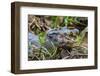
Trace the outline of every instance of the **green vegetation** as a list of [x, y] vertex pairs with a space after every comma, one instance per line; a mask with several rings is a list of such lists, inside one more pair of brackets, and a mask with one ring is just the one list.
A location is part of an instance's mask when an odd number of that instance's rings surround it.
[[46, 32], [40, 32], [38, 36], [39, 36], [39, 41], [41, 45], [44, 45], [46, 41], [46, 37], [45, 39], [46, 35]]

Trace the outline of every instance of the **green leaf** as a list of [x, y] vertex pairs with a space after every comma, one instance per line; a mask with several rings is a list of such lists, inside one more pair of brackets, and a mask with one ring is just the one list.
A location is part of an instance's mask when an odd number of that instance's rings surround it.
[[46, 33], [45, 32], [41, 32], [39, 35], [39, 41], [41, 45], [45, 45], [44, 44], [46, 41]]

